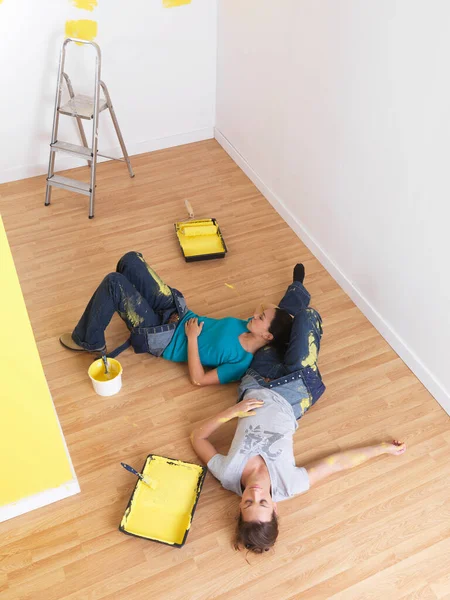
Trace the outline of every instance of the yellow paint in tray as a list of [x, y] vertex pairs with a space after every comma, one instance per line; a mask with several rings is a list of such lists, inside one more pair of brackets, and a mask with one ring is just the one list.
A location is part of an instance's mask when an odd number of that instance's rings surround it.
[[185, 222], [179, 222], [175, 224], [176, 233], [184, 256], [186, 261], [213, 258], [223, 258], [227, 250], [219, 228], [215, 219], [205, 219]]
[[80, 20], [72, 20], [66, 21], [65, 28], [65, 33], [66, 37], [71, 38], [76, 38], [88, 41], [92, 41], [96, 38], [97, 34], [97, 22], [92, 20], [86, 19], [82, 19]]
[[133, 535], [179, 547], [185, 543], [206, 472], [206, 468], [198, 465], [154, 455], [149, 455], [142, 471], [143, 475], [159, 482], [155, 490], [139, 480], [137, 484], [121, 522], [119, 529], [124, 532]]

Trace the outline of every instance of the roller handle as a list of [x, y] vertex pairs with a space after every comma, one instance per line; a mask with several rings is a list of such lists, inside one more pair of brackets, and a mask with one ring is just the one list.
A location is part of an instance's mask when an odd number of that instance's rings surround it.
[[191, 203], [188, 201], [190, 200], [185, 199], [185, 205], [190, 219], [193, 219], [194, 217], [194, 212]]

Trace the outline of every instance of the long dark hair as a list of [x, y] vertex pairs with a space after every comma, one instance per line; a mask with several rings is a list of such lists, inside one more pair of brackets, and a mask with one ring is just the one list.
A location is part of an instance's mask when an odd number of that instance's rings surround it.
[[269, 345], [275, 348], [282, 357], [284, 354], [287, 349], [290, 339], [293, 321], [293, 317], [286, 311], [277, 307], [275, 310], [275, 315], [270, 325], [269, 330], [273, 337]]
[[240, 511], [238, 519], [234, 547], [237, 551], [242, 547], [255, 553], [259, 554], [269, 550], [275, 543], [279, 532], [278, 525], [278, 519], [274, 510], [271, 521], [266, 522], [256, 521], [244, 521]]

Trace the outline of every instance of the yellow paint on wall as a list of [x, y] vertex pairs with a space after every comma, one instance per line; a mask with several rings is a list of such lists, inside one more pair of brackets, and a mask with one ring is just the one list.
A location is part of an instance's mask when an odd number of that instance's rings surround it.
[[84, 19], [79, 20], [70, 20], [66, 22], [65, 27], [65, 33], [66, 37], [71, 38], [76, 38], [88, 41], [92, 41], [96, 38], [97, 34], [97, 22], [92, 20]]
[[43, 370], [3, 224], [0, 217], [0, 324], [0, 465], [0, 507], [45, 490], [57, 487], [72, 480], [73, 476], [60, 428]]
[[167, 8], [176, 7], [189, 4], [191, 3], [191, 0], [163, 0], [163, 7]]
[[93, 11], [94, 9], [98, 4], [97, 0], [72, 0], [72, 4], [76, 7], [82, 9], [90, 11]]

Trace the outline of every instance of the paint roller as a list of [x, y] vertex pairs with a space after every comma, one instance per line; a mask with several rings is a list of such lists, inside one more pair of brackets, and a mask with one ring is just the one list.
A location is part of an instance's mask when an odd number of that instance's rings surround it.
[[218, 227], [210, 220], [206, 220], [203, 222], [199, 221], [195, 221], [191, 223], [185, 223], [181, 230], [184, 235], [190, 237], [208, 235], [217, 235]]

